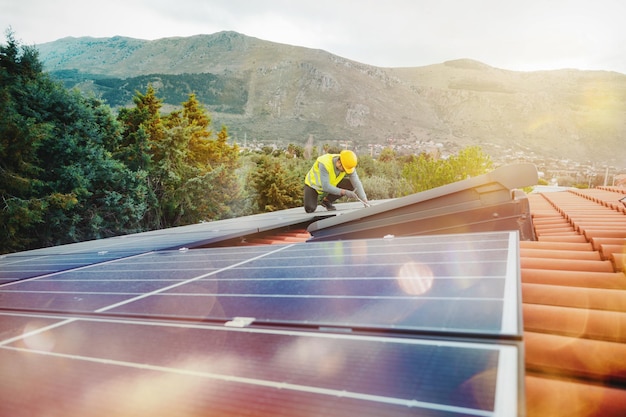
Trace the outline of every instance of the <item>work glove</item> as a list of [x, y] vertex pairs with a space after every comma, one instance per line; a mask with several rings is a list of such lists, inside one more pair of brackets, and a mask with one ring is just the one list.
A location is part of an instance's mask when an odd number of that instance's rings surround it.
[[357, 194], [353, 191], [349, 190], [345, 190], [345, 194], [344, 195], [349, 198], [356, 199], [358, 198]]

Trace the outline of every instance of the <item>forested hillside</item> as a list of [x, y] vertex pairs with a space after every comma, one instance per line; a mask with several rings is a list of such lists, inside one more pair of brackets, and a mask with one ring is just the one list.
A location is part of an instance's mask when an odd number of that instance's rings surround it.
[[161, 97], [172, 105], [179, 106], [186, 100], [191, 93], [195, 94], [199, 102], [206, 106], [210, 106], [214, 111], [235, 114], [243, 114], [247, 101], [247, 89], [243, 80], [232, 77], [221, 76], [208, 73], [198, 74], [182, 74], [178, 75], [166, 74], [150, 74], [126, 78], [115, 78], [107, 76], [89, 75], [82, 73], [77, 70], [60, 70], [50, 72], [51, 77], [62, 82], [66, 88], [78, 88], [85, 92], [93, 93], [110, 106], [115, 108], [127, 106], [133, 102], [133, 97], [137, 91], [145, 91], [148, 85], [158, 90]]

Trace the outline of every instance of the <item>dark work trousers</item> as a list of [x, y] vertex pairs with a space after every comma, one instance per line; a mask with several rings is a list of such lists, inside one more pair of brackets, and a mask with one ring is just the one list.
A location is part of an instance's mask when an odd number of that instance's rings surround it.
[[[317, 207], [319, 195], [316, 190], [309, 186], [305, 184], [304, 189], [304, 208], [307, 213], [311, 213], [315, 211]], [[348, 178], [344, 178], [338, 183], [337, 187], [340, 188], [354, 191], [354, 187], [351, 182]], [[333, 202], [341, 197], [340, 195], [332, 194], [322, 194], [329, 202]]]

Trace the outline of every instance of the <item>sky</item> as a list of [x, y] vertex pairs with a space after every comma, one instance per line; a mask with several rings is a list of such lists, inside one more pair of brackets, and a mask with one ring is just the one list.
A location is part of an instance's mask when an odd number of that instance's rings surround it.
[[67, 37], [101, 37], [124, 36], [146, 40], [207, 34], [228, 30], [269, 41], [323, 50], [362, 63], [383, 67], [414, 67], [441, 63], [450, 60], [468, 58], [499, 68], [518, 71], [531, 71], [570, 68], [574, 69], [615, 71], [626, 74], [626, 0], [298, 0], [53, 0], [0, 0], [0, 27], [4, 44], [6, 29], [11, 28], [16, 39], [25, 45], [39, 44]]

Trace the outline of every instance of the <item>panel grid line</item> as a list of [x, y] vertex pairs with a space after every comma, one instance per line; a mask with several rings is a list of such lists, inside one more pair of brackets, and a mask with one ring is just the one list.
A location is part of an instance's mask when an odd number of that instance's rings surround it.
[[136, 297], [101, 308], [95, 311], [96, 313], [105, 312], [124, 305], [170, 290], [202, 279], [206, 277], [226, 270], [235, 268], [239, 266], [256, 260], [283, 250], [294, 245], [287, 245], [270, 252], [265, 253], [257, 256], [234, 264], [190, 279], [153, 291], [141, 295]]
[[278, 382], [253, 378], [234, 376], [201, 371], [117, 360], [100, 358], [46, 351], [35, 350], [17, 347], [5, 346], [0, 346], [0, 349], [55, 357], [72, 360], [131, 368], [169, 373], [203, 378], [270, 388], [323, 395], [333, 398], [345, 398], [416, 408], [436, 410], [478, 416], [489, 417], [494, 416], [493, 412], [489, 411], [413, 400], [377, 395], [303, 385], [285, 382]]
[[151, 254], [153, 252], [147, 252], [145, 253], [138, 254], [123, 258], [114, 259], [102, 262], [89, 264], [74, 268], [54, 272], [27, 278], [9, 282], [7, 283], [3, 283], [1, 287], [3, 288], [9, 286], [40, 279], [47, 278], [64, 274], [72, 272], [76, 272], [90, 268], [102, 266], [108, 264], [119, 262], [122, 260], [126, 260], [143, 256]]

